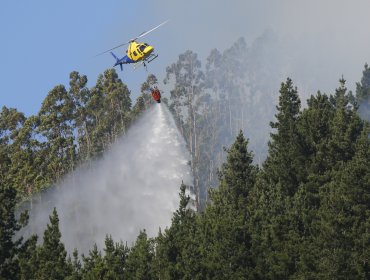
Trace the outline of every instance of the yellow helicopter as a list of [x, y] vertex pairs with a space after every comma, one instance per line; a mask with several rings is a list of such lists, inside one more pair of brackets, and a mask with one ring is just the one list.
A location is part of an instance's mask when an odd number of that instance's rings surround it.
[[[146, 43], [142, 43], [135, 41], [144, 36], [158, 28], [168, 22], [168, 21], [163, 22], [157, 26], [148, 31], [142, 33], [137, 37], [115, 47], [103, 52], [98, 54], [99, 55], [110, 52], [112, 56], [116, 59], [116, 62], [113, 66], [119, 65], [122, 72], [123, 68], [122, 64], [135, 64], [134, 69], [138, 65], [144, 65], [145, 68], [147, 63], [149, 63], [159, 56], [154, 53], [154, 47], [149, 45]], [[126, 45], [128, 43], [128, 47], [126, 51], [126, 55], [121, 58], [118, 57], [111, 51], [122, 46]]]

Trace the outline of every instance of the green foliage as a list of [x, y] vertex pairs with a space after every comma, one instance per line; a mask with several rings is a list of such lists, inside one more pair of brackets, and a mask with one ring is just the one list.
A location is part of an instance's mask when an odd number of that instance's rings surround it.
[[64, 86], [58, 85], [51, 90], [45, 99], [38, 115], [40, 123], [36, 131], [46, 140], [42, 143], [44, 160], [41, 167], [50, 176], [49, 181], [51, 182], [60, 180], [72, 167], [75, 160], [75, 150], [73, 128], [71, 124], [73, 115], [73, 102]]
[[87, 256], [82, 255], [82, 257], [84, 264], [82, 271], [82, 275], [83, 275], [82, 279], [103, 279], [106, 270], [104, 266], [103, 256], [102, 258], [101, 252], [99, 252], [96, 243], [90, 251], [89, 250], [89, 255]]
[[369, 154], [370, 150], [369, 131], [368, 125], [358, 137], [355, 143], [356, 147], [356, 151], [352, 158], [342, 165], [339, 169], [332, 172], [332, 180], [320, 187], [321, 204], [318, 213], [320, 220], [317, 242], [316, 246], [321, 247], [319, 269], [319, 274], [322, 279], [329, 279], [340, 275], [344, 279], [348, 278], [361, 279], [368, 278], [370, 274], [368, 256], [369, 258], [369, 234], [368, 230], [370, 209], [369, 176]]
[[[168, 67], [165, 81], [171, 88], [169, 106], [189, 147], [195, 187], [203, 212], [197, 213], [190, 208], [187, 187], [182, 184], [180, 191], [180, 203], [169, 226], [155, 238], [150, 238], [142, 230], [131, 248], [106, 236], [103, 253], [95, 245], [86, 256], [79, 258], [77, 250], [69, 258], [61, 240], [58, 216], [54, 208], [42, 242], [38, 245], [36, 235], [23, 242], [17, 235], [25, 217], [18, 221], [14, 214], [17, 197], [24, 198], [60, 180], [79, 164], [87, 164], [93, 159], [102, 155], [142, 112], [152, 104], [150, 89], [159, 82], [154, 75], [149, 75], [133, 108], [129, 91], [113, 69], [106, 70], [91, 88], [87, 88], [87, 77], [72, 71], [68, 90], [62, 85], [55, 86], [47, 95], [38, 114], [27, 118], [15, 109], [3, 107], [0, 116], [0, 185], [0, 237], [0, 279], [370, 279], [370, 155], [369, 124], [361, 119], [359, 113], [365, 117], [369, 101], [370, 71], [366, 63], [361, 83], [357, 83], [356, 98], [346, 89], [344, 78], [332, 96], [319, 92], [308, 99], [306, 108], [302, 110], [297, 88], [289, 78], [281, 84], [279, 100], [268, 145], [268, 156], [261, 169], [253, 164], [253, 153], [249, 151], [249, 142], [239, 129], [247, 127], [247, 132], [264, 143], [264, 137], [260, 132], [259, 121], [273, 114], [266, 104], [271, 104], [274, 94], [266, 84], [255, 81], [258, 76], [273, 80], [259, 65], [268, 64], [268, 49], [264, 48], [266, 42], [273, 39], [268, 31], [248, 48], [243, 38], [222, 53], [213, 49], [208, 57], [204, 72], [196, 54], [189, 50], [180, 55], [178, 61]], [[229, 149], [221, 148], [225, 145], [230, 145]]]
[[25, 248], [22, 244], [22, 238], [15, 238], [15, 235], [27, 221], [27, 213], [23, 213], [20, 220], [17, 220], [15, 216], [16, 198], [16, 191], [12, 188], [0, 185], [0, 279], [15, 279], [19, 277], [19, 261], [18, 254]]
[[51, 216], [49, 217], [50, 221], [44, 233], [42, 246], [37, 248], [37, 256], [38, 268], [35, 275], [35, 279], [64, 279], [72, 273], [72, 269], [71, 264], [67, 262], [67, 253], [61, 240], [61, 234], [59, 228], [59, 220], [55, 207]]
[[151, 96], [151, 92], [154, 87], [158, 85], [158, 81], [155, 75], [151, 74], [147, 76], [147, 81], [143, 83], [141, 87], [141, 94], [137, 99], [136, 103], [133, 107], [132, 112], [132, 116], [133, 118], [137, 118], [142, 112], [148, 108], [155, 102]]
[[127, 257], [127, 260], [125, 264], [125, 279], [129, 279], [142, 280], [147, 279], [147, 280], [151, 279], [155, 279], [153, 272], [152, 267], [154, 256], [154, 252], [153, 241], [147, 238], [147, 234], [146, 234], [145, 230], [140, 232], [133, 247], [131, 248]]
[[25, 120], [24, 114], [20, 113], [16, 109], [10, 108], [3, 106], [0, 115], [0, 185], [11, 185], [12, 177], [8, 174], [12, 168], [12, 158], [17, 151], [17, 148], [14, 142]]
[[253, 157], [247, 148], [248, 142], [241, 131], [232, 147], [228, 150], [227, 161], [223, 165], [220, 172], [220, 187], [216, 190], [212, 190], [210, 195], [212, 203], [208, 205], [201, 220], [205, 231], [202, 246], [204, 257], [204, 267], [206, 278], [215, 279], [246, 279], [250, 274], [253, 261], [251, 257], [251, 231], [249, 227], [249, 212], [248, 205], [249, 195], [254, 186], [258, 169], [252, 165]]
[[359, 105], [359, 112], [362, 117], [367, 120], [370, 121], [370, 75], [370, 69], [367, 63], [366, 63], [364, 67], [363, 74], [361, 81], [362, 82], [356, 83], [356, 97], [358, 101]]
[[199, 271], [200, 261], [198, 247], [195, 245], [197, 241], [195, 234], [197, 228], [195, 212], [189, 208], [188, 205], [190, 197], [186, 195], [186, 185], [182, 184], [180, 190], [180, 203], [179, 207], [173, 215], [171, 226], [161, 234], [161, 232], [156, 240], [155, 255], [156, 256], [154, 269], [157, 279], [197, 279], [195, 274]]
[[279, 183], [285, 195], [293, 195], [298, 187], [298, 183], [302, 178], [304, 172], [301, 168], [302, 153], [300, 144], [301, 142], [300, 136], [298, 132], [297, 123], [300, 111], [300, 100], [298, 96], [297, 88], [293, 88], [292, 80], [288, 78], [286, 82], [281, 84], [279, 100], [279, 104], [277, 107], [276, 122], [271, 122], [270, 124], [273, 129], [276, 129], [276, 133], [271, 133], [271, 140], [269, 143], [269, 154], [264, 164], [264, 168], [269, 175], [268, 177], [272, 184], [276, 184]]
[[[77, 165], [87, 163], [103, 154], [120, 135], [124, 134], [133, 119], [139, 115], [144, 108], [140, 108], [140, 101], [134, 114], [131, 110], [130, 92], [126, 85], [122, 83], [114, 69], [109, 69], [99, 76], [95, 86], [87, 89], [87, 77], [75, 71], [70, 74], [69, 90], [62, 85], [55, 86], [48, 94], [43, 102], [38, 114], [27, 118], [15, 109], [3, 107], [0, 116], [0, 183], [13, 186], [17, 191], [19, 197], [26, 199], [41, 190], [57, 183], [69, 172], [73, 171]], [[149, 82], [155, 82], [156, 78], [153, 75], [147, 78]]]
[[68, 263], [71, 268], [72, 268], [72, 273], [65, 279], [72, 280], [81, 280], [82, 278], [82, 265], [80, 261], [77, 249], [76, 248], [73, 252], [73, 260], [71, 260], [70, 256], [68, 259]]
[[107, 280], [126, 279], [124, 276], [125, 270], [125, 266], [127, 259], [128, 252], [128, 248], [121, 243], [114, 243], [111, 236], [107, 236], [105, 240], [104, 257], [100, 252], [95, 244], [92, 250], [91, 249], [88, 256], [82, 255], [83, 262], [84, 264], [81, 270], [82, 279], [102, 279]]
[[131, 108], [131, 104], [130, 93], [126, 85], [122, 83], [114, 69], [109, 69], [104, 72], [104, 74], [99, 76], [95, 87], [92, 88], [90, 92], [90, 97], [86, 105], [87, 115], [87, 130], [89, 133], [89, 143], [88, 156], [89, 158], [99, 156], [116, 140], [118, 136], [125, 132], [130, 121], [129, 112]]
[[[189, 50], [184, 53], [179, 55], [178, 61], [170, 66], [166, 70], [166, 77], [163, 82], [166, 84], [172, 82], [174, 83], [174, 89], [170, 91], [170, 98], [171, 102], [170, 107], [171, 112], [174, 114], [175, 120], [185, 139], [192, 157], [191, 166], [195, 182], [199, 181], [199, 169], [198, 164], [201, 160], [200, 157], [200, 147], [198, 143], [198, 140], [200, 128], [198, 122], [198, 117], [203, 107], [205, 94], [203, 90], [204, 86], [204, 74], [201, 68], [201, 63], [198, 59], [197, 54]], [[195, 184], [196, 193], [199, 193], [199, 186]]]

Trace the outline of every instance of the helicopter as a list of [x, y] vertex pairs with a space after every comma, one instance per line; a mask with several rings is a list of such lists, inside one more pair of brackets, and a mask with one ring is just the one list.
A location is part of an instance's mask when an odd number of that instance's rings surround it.
[[[138, 36], [136, 38], [132, 39], [125, 43], [119, 45], [108, 50], [98, 54], [97, 56], [105, 53], [110, 52], [116, 61], [117, 62], [112, 66], [114, 67], [119, 65], [122, 72], [123, 69], [123, 64], [134, 64], [134, 68], [136, 69], [136, 67], [142, 65], [146, 68], [146, 63], [149, 63], [158, 57], [158, 54], [154, 53], [154, 47], [145, 43], [135, 41], [144, 36], [158, 28], [168, 22], [168, 19], [157, 26], [148, 31], [143, 32]], [[126, 55], [121, 58], [118, 57], [111, 51], [118, 48], [128, 44], [128, 47], [126, 51]]]

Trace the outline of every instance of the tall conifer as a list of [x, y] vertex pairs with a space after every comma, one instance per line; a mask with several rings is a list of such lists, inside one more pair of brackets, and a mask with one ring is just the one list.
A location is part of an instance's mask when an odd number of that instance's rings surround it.
[[16, 191], [14, 188], [6, 187], [0, 185], [0, 279], [17, 279], [19, 276], [19, 265], [18, 254], [22, 247], [22, 238], [15, 238], [15, 234], [20, 230], [27, 220], [27, 216], [25, 212], [22, 216], [22, 220], [17, 220], [15, 216], [16, 202]]
[[57, 212], [55, 208], [49, 218], [50, 222], [47, 226], [46, 230], [44, 231], [43, 242], [42, 246], [38, 248], [39, 267], [37, 272], [36, 279], [64, 279], [68, 276], [72, 274], [72, 268], [67, 261], [67, 253], [65, 249], [64, 245], [61, 241], [61, 233], [59, 229], [59, 220]]
[[257, 172], [257, 168], [252, 164], [253, 158], [252, 153], [247, 150], [248, 143], [241, 130], [233, 145], [227, 151], [228, 153], [226, 162], [222, 166], [220, 173], [220, 185], [218, 189], [212, 190], [210, 194], [211, 202], [207, 207], [203, 219], [203, 228], [205, 237], [202, 244], [204, 259], [204, 268], [206, 277], [214, 279], [245, 279], [250, 277], [253, 264], [250, 251], [251, 245], [251, 232], [249, 226], [249, 219], [248, 204], [249, 194], [255, 183]]

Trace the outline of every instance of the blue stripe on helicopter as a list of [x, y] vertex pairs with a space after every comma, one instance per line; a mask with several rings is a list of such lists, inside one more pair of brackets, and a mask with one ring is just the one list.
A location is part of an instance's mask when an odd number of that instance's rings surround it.
[[127, 56], [125, 56], [120, 59], [119, 58], [119, 63], [134, 63], [135, 61], [131, 59], [126, 55]]

